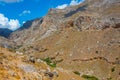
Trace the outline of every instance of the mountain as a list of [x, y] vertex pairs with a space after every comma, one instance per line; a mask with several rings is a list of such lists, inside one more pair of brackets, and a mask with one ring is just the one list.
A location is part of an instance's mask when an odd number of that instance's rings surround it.
[[6, 28], [0, 28], [0, 36], [2, 36], [8, 38], [9, 36], [13, 31]]
[[[82, 3], [78, 5], [74, 6], [69, 6], [64, 9], [50, 9], [47, 15], [41, 18], [36, 19], [28, 21], [20, 28], [12, 33], [9, 38], [9, 40], [15, 43], [15, 47], [14, 52], [12, 52], [3, 48], [1, 48], [3, 53], [1, 58], [0, 58], [3, 63], [0, 63], [0, 71], [3, 71], [6, 77], [2, 77], [1, 79], [6, 79], [10, 80], [14, 78], [14, 79], [19, 80], [25, 79], [26, 80], [30, 79], [31, 80], [35, 79], [38, 80], [118, 80], [120, 79], [119, 75], [120, 75], [119, 69], [120, 69], [120, 22], [120, 1], [118, 0], [87, 0]], [[4, 75], [0, 74], [0, 77]], [[4, 57], [6, 57], [5, 59], [4, 61]], [[8, 63], [5, 62], [7, 61]], [[6, 68], [3, 67], [8, 67]]]
[[[81, 4], [77, 6], [71, 6], [61, 10], [62, 9], [50, 9], [48, 13], [45, 17], [26, 22], [22, 27], [22, 28], [26, 28], [26, 24], [27, 25], [28, 29], [21, 30], [19, 29], [12, 34], [10, 38], [14, 40], [19, 43], [31, 43], [32, 41], [39, 40], [42, 38], [49, 36], [49, 35], [58, 30], [62, 30], [64, 28], [69, 27], [73, 27], [80, 31], [84, 30], [93, 29], [99, 30], [111, 27], [114, 28], [119, 28], [120, 24], [119, 16], [120, 18], [119, 9], [119, 1], [117, 0], [96, 0], [98, 1], [91, 0], [87, 0]], [[25, 34], [20, 34], [23, 33]], [[100, 5], [97, 5], [98, 4]]]

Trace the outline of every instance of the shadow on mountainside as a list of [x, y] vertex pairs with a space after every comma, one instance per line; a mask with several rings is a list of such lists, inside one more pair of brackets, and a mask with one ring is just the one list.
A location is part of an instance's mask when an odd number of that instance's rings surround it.
[[80, 11], [82, 11], [86, 10], [87, 5], [83, 5], [85, 6], [80, 7], [75, 10], [71, 11], [63, 16], [66, 17], [64, 18], [69, 17]]
[[23, 26], [16, 30], [22, 31], [22, 30], [30, 28], [32, 26], [33, 22], [38, 21], [40, 22], [37, 24], [41, 24], [43, 22], [43, 18], [36, 18], [38, 19], [33, 20], [35, 19], [27, 21], [23, 24]]
[[0, 28], [0, 36], [2, 36], [6, 38], [10, 37], [9, 36], [13, 31], [6, 28]]

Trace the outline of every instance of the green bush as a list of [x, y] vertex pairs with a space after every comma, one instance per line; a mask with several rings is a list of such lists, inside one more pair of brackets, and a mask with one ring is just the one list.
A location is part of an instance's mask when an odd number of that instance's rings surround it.
[[56, 66], [56, 64], [54, 63], [49, 63], [48, 65], [55, 68]]
[[53, 63], [51, 59], [52, 58], [47, 57], [49, 58], [41, 59], [47, 63], [47, 65], [48, 65], [52, 67], [56, 67], [56, 63]]
[[88, 75], [82, 75], [82, 77], [86, 80], [100, 80], [94, 76]]

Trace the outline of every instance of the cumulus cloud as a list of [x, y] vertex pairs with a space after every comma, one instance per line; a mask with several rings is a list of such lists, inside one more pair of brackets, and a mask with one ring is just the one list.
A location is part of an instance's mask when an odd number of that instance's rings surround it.
[[75, 0], [71, 0], [70, 4], [67, 4], [59, 5], [55, 8], [59, 9], [63, 9], [67, 7], [68, 6], [74, 6], [79, 4], [83, 2], [85, 0], [79, 0], [81, 1]]
[[69, 5], [67, 4], [62, 4], [64, 5], [59, 5], [55, 8], [59, 9], [63, 9], [67, 7]]
[[31, 11], [29, 10], [24, 10], [23, 12], [19, 14], [19, 16], [23, 16], [31, 13]]
[[13, 30], [14, 30], [20, 27], [20, 24], [18, 20], [16, 19], [8, 19], [8, 18], [4, 16], [5, 15], [0, 13], [0, 28], [7, 28]]
[[0, 2], [9, 3], [16, 3], [17, 1], [17, 3], [22, 1], [24, 0], [0, 0]]
[[10, 27], [11, 30], [13, 30], [17, 29], [20, 25], [18, 20], [16, 19], [17, 20], [11, 19], [10, 19], [9, 23], [8, 23]]

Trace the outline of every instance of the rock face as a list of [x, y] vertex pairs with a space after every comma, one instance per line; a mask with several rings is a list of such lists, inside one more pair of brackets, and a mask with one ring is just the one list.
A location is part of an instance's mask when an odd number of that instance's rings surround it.
[[[18, 65], [14, 65], [17, 70], [22, 69], [19, 73], [19, 79], [23, 79], [27, 80], [29, 79], [34, 80], [32, 79], [41, 80], [83, 80], [87, 78], [89, 80], [120, 80], [120, 71], [119, 73], [120, 67], [120, 15], [120, 1], [118, 0], [86, 0], [86, 1], [76, 6], [71, 6], [67, 7], [64, 9], [50, 9], [48, 13], [45, 17], [36, 19], [27, 22], [19, 29], [14, 32], [10, 35], [10, 40], [11, 40], [16, 43], [18, 47], [16, 47], [17, 53], [16, 51], [17, 54], [12, 57], [13, 61], [17, 61], [13, 59], [13, 57], [17, 56], [18, 60], [16, 63]], [[7, 64], [5, 65], [1, 65], [3, 66], [7, 66]], [[20, 75], [20, 74], [24, 74], [25, 75]], [[15, 63], [11, 61], [9, 62]], [[2, 66], [2, 70], [4, 70]], [[18, 54], [21, 53], [23, 54]]]
[[0, 28], [0, 36], [2, 36], [8, 38], [9, 36], [13, 31], [6, 28]]

